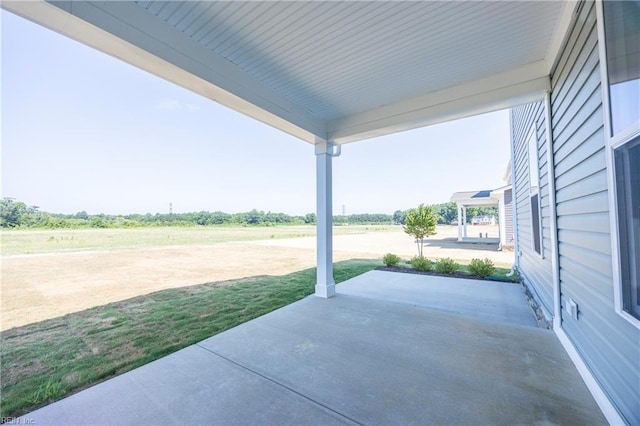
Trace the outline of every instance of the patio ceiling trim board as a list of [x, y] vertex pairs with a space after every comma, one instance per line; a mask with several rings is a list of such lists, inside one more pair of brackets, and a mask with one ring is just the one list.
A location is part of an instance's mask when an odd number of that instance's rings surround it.
[[329, 138], [337, 143], [346, 143], [402, 131], [507, 108], [543, 99], [545, 92], [550, 90], [550, 81], [546, 70], [547, 62], [539, 61], [518, 69], [505, 72], [482, 79], [399, 102], [356, 115], [331, 121], [328, 126]]

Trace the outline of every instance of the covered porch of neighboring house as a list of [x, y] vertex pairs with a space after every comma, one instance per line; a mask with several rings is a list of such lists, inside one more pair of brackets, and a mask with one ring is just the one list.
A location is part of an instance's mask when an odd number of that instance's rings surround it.
[[328, 300], [309, 297], [19, 418], [23, 424], [435, 424], [603, 424], [607, 422], [553, 331], [538, 327], [520, 285], [379, 271], [372, 271], [337, 285], [336, 296]]
[[[490, 238], [486, 230], [482, 226], [474, 227], [474, 235], [469, 235], [468, 228], [468, 224], [467, 209], [471, 207], [499, 207], [499, 199], [493, 198], [491, 190], [483, 190], [479, 191], [475, 191], [457, 192], [452, 195], [451, 200], [457, 204], [458, 218], [458, 241], [470, 243], [487, 243], [500, 244], [500, 236], [496, 237], [492, 236]], [[499, 218], [498, 222], [502, 222]]]
[[[499, 249], [506, 247], [513, 246], [513, 218], [512, 195], [512, 187], [510, 184], [493, 190], [489, 190], [457, 192], [452, 195], [451, 200], [457, 204], [458, 216], [458, 241], [469, 243], [488, 243], [499, 244]], [[498, 216], [498, 236], [490, 235], [483, 227], [483, 225], [493, 225], [494, 217], [487, 221], [483, 216], [474, 228], [472, 236], [468, 231], [468, 225], [469, 219], [467, 215], [467, 209], [471, 207], [493, 207], [497, 208]]]
[[[457, 204], [458, 216], [458, 242], [486, 243], [499, 243], [499, 249], [514, 246], [514, 229], [513, 190], [511, 182], [512, 176], [512, 163], [510, 159], [506, 166], [504, 175], [502, 179], [506, 184], [499, 188], [492, 190], [457, 192], [452, 195], [451, 200]], [[491, 236], [489, 239], [487, 234], [482, 234], [482, 228], [477, 229], [479, 235], [469, 235], [467, 228], [468, 219], [467, 216], [467, 207], [497, 207], [498, 213], [498, 238]]]

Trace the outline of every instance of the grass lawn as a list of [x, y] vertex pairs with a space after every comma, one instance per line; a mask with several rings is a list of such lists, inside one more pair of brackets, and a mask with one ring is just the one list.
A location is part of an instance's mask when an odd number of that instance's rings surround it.
[[[1, 368], [1, 396], [0, 417], [21, 415], [111, 377], [118, 375], [312, 294], [315, 282], [315, 267], [282, 276], [262, 276], [220, 283], [211, 283], [157, 292], [16, 328], [0, 333], [2, 349]], [[336, 263], [334, 272], [335, 282], [341, 282], [380, 266], [380, 261], [362, 260], [351, 260]]]
[[[35, 229], [0, 231], [0, 242], [3, 256], [42, 253], [157, 247], [181, 245], [208, 245], [227, 242], [306, 237], [316, 236], [316, 225], [300, 225], [298, 226], [275, 226], [271, 227], [253, 226], [243, 227], [231, 226], [157, 227], [101, 229], [59, 229], [53, 230]], [[398, 229], [390, 225], [352, 225], [348, 226], [334, 226], [333, 235], [359, 234], [360, 233], [393, 231]]]

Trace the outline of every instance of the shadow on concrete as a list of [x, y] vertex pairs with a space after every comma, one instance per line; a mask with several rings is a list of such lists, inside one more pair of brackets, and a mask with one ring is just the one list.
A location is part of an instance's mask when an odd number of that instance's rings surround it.
[[430, 239], [425, 239], [423, 243], [425, 247], [437, 247], [443, 249], [454, 249], [458, 250], [463, 249], [468, 249], [482, 251], [498, 251], [499, 243], [488, 243], [466, 242], [458, 242], [457, 238], [453, 237], [447, 238], [437, 239], [438, 240]]

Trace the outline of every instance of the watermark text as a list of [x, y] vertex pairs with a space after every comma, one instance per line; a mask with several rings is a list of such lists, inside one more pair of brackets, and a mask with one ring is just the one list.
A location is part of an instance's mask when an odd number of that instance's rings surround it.
[[9, 416], [5, 417], [0, 417], [0, 424], [9, 425], [34, 425], [36, 424], [35, 419], [30, 418], [26, 417], [12, 417]]

